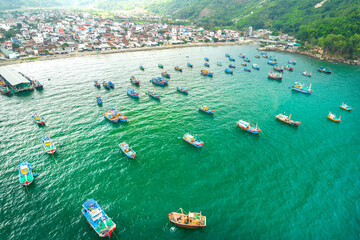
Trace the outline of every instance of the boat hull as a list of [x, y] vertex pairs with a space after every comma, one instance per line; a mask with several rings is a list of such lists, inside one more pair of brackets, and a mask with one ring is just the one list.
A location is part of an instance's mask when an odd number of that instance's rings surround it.
[[342, 106], [339, 107], [345, 110], [350, 111], [353, 109], [351, 108], [349, 108]]
[[341, 122], [341, 119], [336, 119], [329, 116], [328, 115], [328, 119], [329, 119], [335, 122]]
[[277, 121], [278, 120], [289, 125], [297, 127], [302, 123], [298, 121], [289, 120], [285, 120], [281, 118], [277, 117]]
[[308, 91], [310, 90], [304, 90], [293, 87], [292, 86], [292, 90], [293, 90], [303, 93], [307, 94], [311, 94], [312, 90]]
[[237, 122], [237, 126], [241, 128], [242, 130], [255, 134], [259, 134], [261, 131], [261, 129], [258, 129], [256, 130], [252, 128], [247, 128], [243, 126]]

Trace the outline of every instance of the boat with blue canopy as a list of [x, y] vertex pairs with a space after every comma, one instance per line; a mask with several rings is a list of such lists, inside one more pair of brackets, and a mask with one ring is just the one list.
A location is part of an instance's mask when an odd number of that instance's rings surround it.
[[258, 70], [260, 70], [260, 66], [259, 65], [254, 63], [253, 65], [252, 63], [252, 68]]
[[162, 76], [168, 78], [170, 78], [170, 74], [166, 72], [162, 72]]
[[109, 84], [105, 81], [102, 82], [104, 83], [102, 83], [104, 88], [106, 89], [110, 89], [110, 88]]
[[235, 59], [230, 57], [229, 60], [231, 61], [235, 61]]
[[225, 71], [225, 73], [232, 74], [233, 74], [234, 70], [232, 70], [228, 68], [226, 68]]
[[205, 61], [209, 61], [209, 58], [205, 57], [204, 59]]
[[344, 103], [343, 102], [340, 106], [340, 108], [345, 109], [343, 110], [351, 111], [353, 108], [350, 106]]
[[121, 114], [120, 111], [120, 110], [114, 108], [110, 108], [110, 110], [104, 113], [104, 117], [109, 120], [109, 121], [114, 122], [116, 123], [120, 121], [121, 122], [125, 122], [127, 121], [127, 117]]
[[154, 84], [158, 85], [163, 86], [168, 84], [168, 80], [163, 78], [164, 77], [155, 77], [151, 79], [150, 82], [152, 82]]
[[154, 90], [148, 90], [150, 91], [146, 92], [146, 94], [156, 99], [160, 100], [161, 95], [156, 93]]
[[250, 62], [250, 59], [246, 58], [244, 58], [245, 63], [246, 62]]
[[130, 82], [133, 84], [138, 85], [140, 85], [140, 81], [134, 76], [131, 76], [130, 78]]
[[251, 69], [246, 67], [245, 66], [244, 71], [251, 72]]
[[214, 73], [208, 70], [201, 70], [201, 74], [207, 76], [213, 77]]
[[108, 81], [109, 86], [110, 88], [114, 88], [114, 84], [110, 81]]
[[204, 66], [209, 67], [210, 67], [210, 65], [207, 61], [206, 63], [205, 61]]
[[132, 97], [137, 98], [139, 97], [139, 93], [138, 93], [133, 89], [135, 88], [129, 87], [127, 90], [127, 94]]
[[144, 68], [141, 64], [139, 67], [140, 70], [144, 71]]
[[102, 105], [102, 100], [100, 96], [97, 96], [97, 101], [98, 105]]
[[230, 55], [226, 53], [225, 56], [225, 57], [229, 58], [230, 56]]
[[268, 61], [267, 64], [272, 65], [277, 65], [277, 62], [273, 61]]
[[136, 155], [136, 152], [130, 148], [128, 144], [125, 142], [121, 143], [119, 145], [120, 148], [126, 156], [132, 159], [134, 159]]
[[203, 147], [204, 142], [197, 139], [198, 138], [188, 133], [186, 133], [185, 135], [184, 133], [183, 139], [187, 142], [193, 146], [200, 148]]
[[310, 83], [309, 87], [305, 86], [304, 85], [304, 84], [297, 82], [296, 81], [292, 87], [292, 90], [294, 90], [302, 93], [309, 94], [313, 91], [311, 88], [312, 84]]
[[271, 56], [269, 58], [270, 61], [277, 61], [277, 59], [275, 57]]
[[34, 175], [31, 168], [31, 164], [26, 162], [20, 162], [18, 167], [19, 169], [19, 180], [21, 185], [28, 186], [32, 183], [34, 179]]
[[54, 154], [56, 150], [56, 148], [53, 142], [50, 138], [51, 137], [47, 136], [42, 138], [42, 143], [45, 150], [48, 154]]
[[177, 90], [183, 93], [187, 94], [189, 90], [184, 86], [182, 85], [178, 85], [177, 88]]
[[288, 60], [288, 63], [294, 65], [296, 65], [296, 60]]
[[231, 65], [230, 63], [229, 68], [235, 68], [236, 66], [232, 64]]
[[193, 68], [193, 64], [192, 64], [189, 62], [188, 61], [187, 66]]

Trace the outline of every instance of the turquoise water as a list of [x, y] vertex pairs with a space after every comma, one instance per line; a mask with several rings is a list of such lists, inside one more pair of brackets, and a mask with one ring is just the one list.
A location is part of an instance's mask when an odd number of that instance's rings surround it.
[[[1, 144], [0, 239], [98, 239], [97, 235], [90, 227], [81, 213], [82, 203], [89, 198], [95, 198], [117, 225], [113, 239], [355, 239], [360, 237], [360, 179], [359, 142], [360, 67], [328, 63], [289, 53], [268, 53], [276, 56], [280, 65], [285, 65], [288, 59], [297, 59], [297, 65], [292, 73], [285, 70], [283, 82], [266, 79], [270, 68], [265, 58], [255, 59], [256, 46], [224, 46], [213, 47], [189, 48], [83, 57], [19, 64], [11, 67], [44, 83], [44, 90], [20, 94], [11, 97], [1, 96], [0, 118]], [[190, 230], [178, 228], [169, 223], [167, 214], [181, 207], [187, 211], [202, 212], [207, 218], [207, 228], [199, 230]], [[19, 184], [17, 166], [19, 161], [29, 161], [39, 175], [27, 189]], [[102, 116], [110, 107], [117, 107], [130, 119], [129, 123], [112, 124]], [[172, 76], [167, 87], [154, 86], [148, 81], [163, 71], [156, 66], [161, 62]], [[41, 144], [41, 138], [48, 135], [57, 143], [63, 143], [53, 157], [45, 153]], [[203, 149], [198, 149], [177, 138], [187, 132], [197, 134], [205, 143]], [[141, 80], [141, 86], [135, 88], [141, 93], [139, 100], [128, 97], [126, 91], [131, 74]], [[259, 136], [245, 132], [235, 125], [241, 119], [256, 124], [263, 130]], [[239, 53], [243, 53], [262, 67], [260, 71], [244, 72]], [[288, 89], [296, 81], [312, 83], [313, 93], [309, 96]], [[275, 115], [285, 112], [302, 123], [297, 129], [276, 120]], [[125, 140], [138, 153], [135, 160], [127, 159], [117, 145]], [[93, 85], [94, 80], [111, 80], [116, 85], [114, 90], [97, 89]], [[205, 68], [203, 57], [210, 57], [210, 68], [216, 73], [213, 78], [200, 76], [200, 70]], [[224, 74], [224, 68], [230, 63], [224, 53], [234, 56], [237, 67], [233, 75]], [[39, 127], [30, 119], [33, 109], [46, 118], [46, 127]], [[152, 88], [164, 96], [157, 102], [143, 93]], [[197, 110], [200, 104], [206, 104], [216, 111], [212, 117]], [[326, 119], [329, 111], [342, 116], [342, 123], [336, 123]], [[178, 84], [185, 84], [190, 90], [188, 96], [175, 91]], [[315, 71], [320, 66], [331, 67], [333, 72], [330, 76]], [[351, 113], [339, 108], [342, 101], [354, 107]], [[97, 106], [96, 95], [101, 95], [104, 103], [102, 107]], [[314, 73], [312, 78], [301, 76], [304, 70]], [[178, 64], [184, 68], [181, 74], [172, 68]], [[188, 60], [194, 64], [194, 69], [186, 67]], [[143, 65], [146, 71], [140, 71], [138, 65]], [[223, 63], [222, 67], [215, 65], [219, 60]]]

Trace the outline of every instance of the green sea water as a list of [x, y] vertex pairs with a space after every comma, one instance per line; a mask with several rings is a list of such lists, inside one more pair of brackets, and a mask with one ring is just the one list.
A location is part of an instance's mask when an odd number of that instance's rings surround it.
[[[297, 63], [293, 72], [285, 71], [282, 82], [266, 79], [271, 67], [264, 58], [256, 59], [256, 46], [232, 46], [188, 48], [81, 57], [21, 64], [10, 67], [44, 83], [44, 90], [25, 93], [9, 97], [1, 95], [0, 120], [1, 141], [0, 182], [0, 239], [99, 239], [81, 213], [82, 204], [89, 198], [95, 198], [117, 225], [112, 239], [360, 239], [360, 159], [359, 155], [360, 109], [360, 67], [328, 63], [293, 54], [269, 52], [277, 58], [280, 65], [285, 65], [289, 59], [296, 59]], [[202, 212], [207, 218], [207, 227], [200, 230], [191, 230], [174, 227], [168, 220], [168, 214], [181, 208], [187, 211]], [[20, 185], [17, 166], [20, 161], [29, 161], [38, 175], [28, 189]], [[128, 123], [113, 124], [104, 118], [103, 113], [112, 107], [120, 109], [129, 119]], [[148, 81], [163, 71], [156, 66], [161, 62], [172, 76], [167, 87], [154, 86]], [[131, 74], [141, 80], [141, 86], [136, 88], [141, 98], [137, 100], [125, 95]], [[203, 149], [198, 149], [177, 138], [188, 132], [195, 134], [205, 143]], [[241, 119], [256, 124], [263, 130], [259, 136], [241, 130], [235, 123]], [[54, 156], [44, 153], [40, 140], [48, 135], [57, 143], [58, 149]], [[260, 71], [245, 72], [241, 65], [240, 52], [262, 67]], [[275, 115], [285, 112], [302, 123], [297, 129], [276, 120]], [[297, 81], [312, 85], [313, 93], [308, 95], [292, 91], [289, 87]], [[137, 153], [136, 160], [127, 159], [117, 146], [125, 140]], [[97, 89], [93, 85], [93, 80], [111, 80], [116, 85], [114, 90]], [[230, 63], [224, 53], [228, 53], [236, 59], [236, 69], [233, 75], [224, 74], [224, 69]], [[46, 127], [39, 127], [30, 119], [33, 109], [46, 118]], [[204, 57], [210, 58], [210, 69], [216, 73], [213, 78], [199, 75], [204, 68]], [[160, 102], [148, 97], [144, 92], [153, 88], [163, 96]], [[206, 104], [216, 111], [212, 117], [197, 110], [200, 104]], [[343, 118], [340, 124], [326, 119], [330, 111]], [[175, 90], [179, 83], [189, 87], [189, 94], [185, 95]], [[320, 66], [331, 67], [334, 73], [327, 75], [316, 71]], [[344, 101], [355, 109], [351, 112], [343, 111], [339, 106]], [[101, 96], [104, 103], [100, 108], [96, 102], [96, 96]], [[300, 75], [305, 70], [314, 74], [311, 78]], [[182, 73], [174, 71], [175, 64], [184, 68]], [[188, 61], [195, 65], [192, 69], [185, 66]], [[140, 71], [138, 65], [143, 65], [146, 71]], [[217, 66], [215, 62], [223, 62], [223, 67]]]

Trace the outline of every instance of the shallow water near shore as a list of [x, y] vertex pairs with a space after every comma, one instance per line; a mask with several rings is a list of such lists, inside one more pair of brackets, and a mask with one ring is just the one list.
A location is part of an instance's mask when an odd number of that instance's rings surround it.
[[[297, 63], [293, 72], [285, 70], [283, 82], [267, 79], [267, 74], [271, 67], [264, 58], [255, 59], [256, 46], [242, 46], [186, 48], [71, 58], [14, 65], [10, 67], [40, 81], [44, 86], [44, 90], [10, 96], [0, 96], [3, 104], [0, 108], [1, 152], [0, 171], [2, 178], [0, 196], [0, 239], [99, 239], [81, 214], [82, 204], [89, 198], [95, 198], [117, 225], [113, 239], [215, 239], [358, 239], [360, 234], [360, 177], [359, 137], [360, 127], [360, 67], [327, 63], [303, 56], [286, 53], [268, 52], [277, 58], [280, 65], [285, 65], [289, 59], [296, 59]], [[181, 207], [187, 211], [202, 212], [207, 218], [207, 227], [200, 230], [181, 229], [169, 223], [167, 215]], [[28, 161], [39, 175], [27, 189], [19, 184], [17, 168], [19, 161]], [[112, 107], [119, 108], [130, 121], [124, 124], [115, 124], [104, 119], [103, 113]], [[42, 136], [49, 136], [57, 143], [63, 143], [52, 157], [44, 152], [41, 143]], [[195, 148], [178, 138], [187, 132], [197, 134], [205, 143], [202, 149]], [[141, 80], [141, 86], [134, 88], [141, 93], [139, 101], [126, 95], [131, 74]], [[263, 130], [259, 136], [245, 132], [235, 125], [241, 119], [256, 124]], [[163, 70], [172, 74], [167, 87], [153, 86], [148, 80], [159, 75]], [[262, 67], [260, 71], [245, 72], [241, 65], [240, 52]], [[302, 123], [297, 129], [276, 120], [275, 115], [285, 112]], [[291, 91], [290, 86], [297, 81], [312, 85], [313, 93], [309, 95]], [[137, 153], [136, 160], [127, 159], [117, 145], [125, 140]], [[93, 80], [110, 80], [116, 85], [114, 90], [97, 89], [93, 85]], [[211, 78], [199, 75], [204, 68], [204, 57], [208, 57], [215, 76]], [[225, 74], [223, 69], [230, 64], [224, 53], [228, 53], [236, 59], [234, 75]], [[31, 113], [35, 110], [46, 119], [46, 126], [39, 127], [31, 120]], [[216, 111], [212, 117], [197, 110], [200, 104], [206, 104]], [[159, 102], [144, 93], [153, 88], [164, 97]], [[330, 111], [343, 118], [340, 124], [326, 119]], [[185, 95], [175, 90], [179, 83], [189, 87], [189, 94]], [[316, 71], [320, 66], [331, 67], [333, 72], [330, 76]], [[343, 101], [355, 108], [351, 113], [339, 107]], [[103, 106], [98, 107], [95, 96], [102, 96]], [[300, 75], [305, 70], [314, 75], [310, 78]], [[182, 73], [173, 70], [177, 64], [184, 68]], [[158, 63], [164, 64], [164, 70], [157, 68]], [[195, 68], [185, 66], [189, 60]], [[145, 71], [139, 70], [139, 65], [144, 65]], [[223, 66], [217, 66], [215, 62], [222, 62]]]

